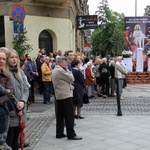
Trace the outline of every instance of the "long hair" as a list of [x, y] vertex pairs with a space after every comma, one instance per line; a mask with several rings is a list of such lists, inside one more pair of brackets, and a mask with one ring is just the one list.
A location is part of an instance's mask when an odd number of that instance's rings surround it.
[[8, 71], [12, 78], [12, 74], [10, 70], [10, 66], [8, 62], [8, 60], [11, 54], [14, 53], [17, 55], [17, 59], [18, 59], [16, 67], [17, 71], [17, 76], [20, 81], [22, 81], [22, 76], [20, 70], [19, 61], [19, 57], [18, 53], [14, 50], [9, 50], [6, 54], [6, 66], [5, 64], [6, 68], [7, 72]]

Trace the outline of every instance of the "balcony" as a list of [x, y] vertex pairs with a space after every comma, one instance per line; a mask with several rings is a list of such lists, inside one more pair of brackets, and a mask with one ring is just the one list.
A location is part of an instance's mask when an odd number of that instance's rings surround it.
[[64, 4], [69, 2], [71, 0], [36, 0], [36, 2], [38, 2], [50, 4]]

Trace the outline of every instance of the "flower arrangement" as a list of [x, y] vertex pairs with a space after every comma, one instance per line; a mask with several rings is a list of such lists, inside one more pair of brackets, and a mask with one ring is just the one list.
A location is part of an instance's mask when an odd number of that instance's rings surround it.
[[123, 57], [127, 58], [132, 56], [133, 54], [131, 50], [123, 50], [122, 54], [123, 56]]

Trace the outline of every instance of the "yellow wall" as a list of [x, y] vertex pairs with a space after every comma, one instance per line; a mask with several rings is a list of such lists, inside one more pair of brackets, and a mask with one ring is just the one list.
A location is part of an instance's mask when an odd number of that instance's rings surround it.
[[[60, 50], [61, 50], [64, 52], [67, 50], [71, 50], [75, 51], [75, 29], [69, 19], [64, 19], [47, 17], [35, 16], [31, 16], [27, 15], [24, 21], [24, 27], [26, 28], [27, 32], [27, 38], [29, 39], [28, 43], [32, 45], [34, 50], [31, 52], [30, 53], [32, 58], [33, 58], [37, 57], [39, 46], [38, 40], [40, 32], [44, 31], [42, 30], [47, 30], [51, 35], [53, 39], [53, 51]], [[11, 48], [12, 48], [11, 44], [13, 36], [13, 25], [12, 21], [9, 20], [9, 16], [5, 16], [5, 35], [6, 47]]]

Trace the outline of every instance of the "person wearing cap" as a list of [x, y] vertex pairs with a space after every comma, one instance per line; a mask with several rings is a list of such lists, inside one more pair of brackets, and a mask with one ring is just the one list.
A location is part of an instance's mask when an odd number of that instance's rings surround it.
[[[74, 129], [74, 113], [73, 96], [73, 88], [71, 84], [73, 81], [74, 83], [74, 77], [71, 71], [69, 71], [66, 62], [66, 57], [62, 56], [63, 57], [56, 57], [56, 64], [57, 64], [53, 70], [52, 71], [52, 79], [55, 95], [56, 100], [55, 104], [56, 110], [56, 138], [58, 139], [66, 137], [70, 140], [80, 140], [83, 138], [78, 136], [77, 136]], [[65, 133], [64, 135], [64, 121], [65, 120], [67, 136]]]

